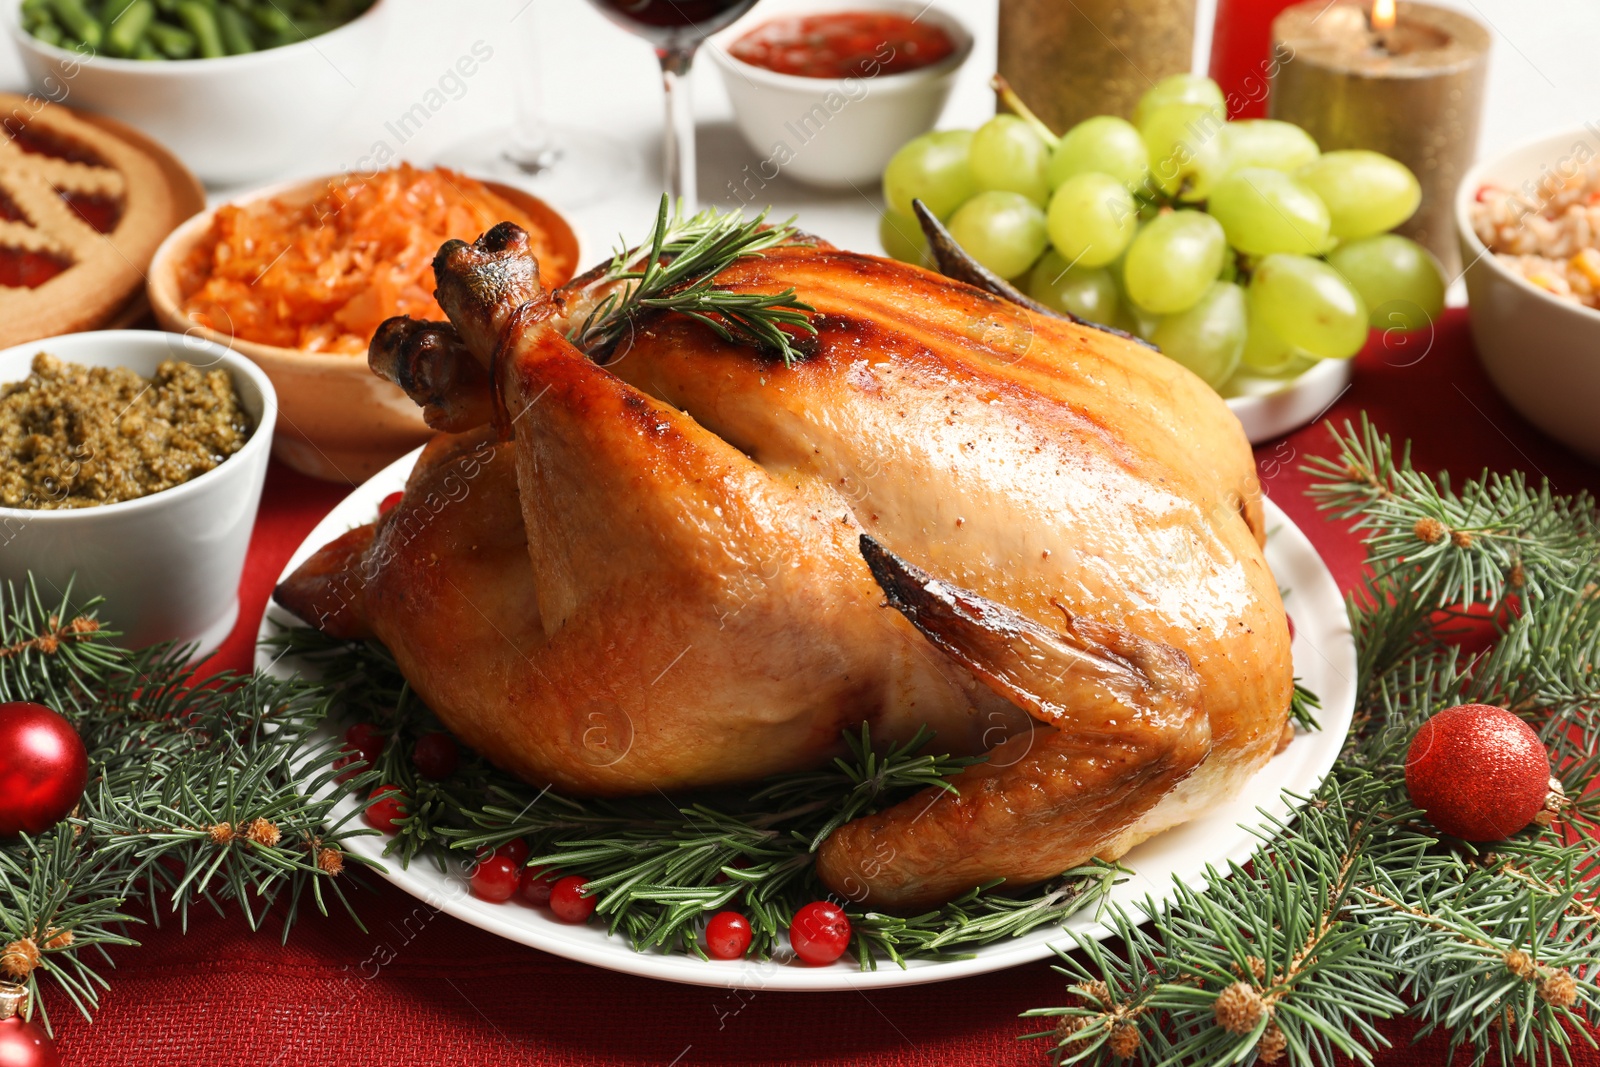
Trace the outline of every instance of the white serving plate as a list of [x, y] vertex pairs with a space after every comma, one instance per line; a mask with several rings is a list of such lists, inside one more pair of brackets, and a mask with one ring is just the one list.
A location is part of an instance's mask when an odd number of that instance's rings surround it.
[[[1293, 651], [1295, 675], [1322, 699], [1321, 730], [1301, 736], [1253, 777], [1240, 796], [1191, 822], [1158, 835], [1129, 852], [1121, 862], [1136, 873], [1114, 888], [1110, 899], [1125, 906], [1147, 897], [1170, 899], [1174, 878], [1195, 886], [1203, 883], [1206, 866], [1246, 860], [1269, 827], [1267, 813], [1281, 818], [1293, 810], [1283, 791], [1310, 794], [1332, 767], [1350, 727], [1355, 702], [1356, 652], [1342, 597], [1332, 577], [1306, 536], [1269, 500], [1265, 502], [1269, 536], [1266, 554], [1296, 628]], [[424, 903], [479, 928], [562, 957], [629, 974], [704, 986], [799, 991], [861, 990], [936, 982], [981, 974], [1053, 956], [1051, 944], [1071, 944], [1058, 927], [1041, 928], [1019, 938], [977, 948], [971, 958], [942, 962], [913, 960], [903, 969], [885, 960], [875, 971], [860, 971], [850, 956], [833, 966], [817, 967], [775, 960], [709, 961], [689, 956], [634, 952], [625, 939], [609, 937], [600, 925], [564, 925], [540, 910], [516, 903], [492, 904], [472, 897], [460, 871], [442, 872], [425, 859], [402, 871], [382, 857], [382, 838], [367, 836], [350, 839], [344, 847], [384, 865], [383, 876]], [[295, 552], [282, 574], [286, 577], [320, 547], [346, 531], [373, 520], [383, 497], [401, 489], [421, 449], [399, 460], [356, 489], [317, 526]], [[1111, 936], [1089, 908], [1068, 921], [1068, 928], [1096, 939]], [[293, 674], [297, 665], [258, 648], [257, 666], [279, 677]], [[270, 603], [260, 625], [262, 639], [297, 619]], [[360, 805], [348, 797], [335, 808], [335, 817], [348, 816]]]
[[1252, 445], [1258, 445], [1278, 438], [1318, 420], [1350, 386], [1354, 361], [1345, 359], [1323, 359], [1294, 379], [1287, 380], [1240, 375], [1232, 379], [1240, 394], [1226, 398], [1226, 403], [1240, 421]]

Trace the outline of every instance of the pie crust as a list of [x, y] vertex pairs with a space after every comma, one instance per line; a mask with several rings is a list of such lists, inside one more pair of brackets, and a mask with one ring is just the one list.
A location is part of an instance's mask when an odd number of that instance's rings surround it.
[[[145, 151], [77, 117], [70, 109], [33, 97], [0, 93], [0, 253], [42, 253], [66, 266], [36, 287], [0, 285], [0, 348], [42, 337], [97, 328], [112, 319], [144, 285], [146, 272], [156, 247], [178, 222], [175, 197], [160, 163]], [[103, 234], [67, 201], [69, 195], [116, 207], [116, 222]], [[43, 143], [52, 154], [28, 150]]]

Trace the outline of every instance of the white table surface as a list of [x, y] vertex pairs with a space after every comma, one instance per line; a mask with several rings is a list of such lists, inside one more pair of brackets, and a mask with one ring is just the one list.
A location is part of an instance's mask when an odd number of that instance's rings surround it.
[[[272, 181], [350, 167], [389, 134], [385, 126], [409, 108], [476, 42], [486, 42], [495, 51], [461, 93], [398, 150], [401, 157], [426, 164], [460, 138], [509, 122], [517, 79], [537, 79], [546, 113], [554, 121], [595, 129], [639, 146], [646, 160], [634, 179], [602, 202], [569, 211], [584, 237], [586, 260], [607, 252], [620, 233], [638, 238], [648, 226], [659, 192], [657, 165], [661, 118], [660, 88], [650, 46], [612, 25], [582, 0], [385, 0], [392, 8], [383, 58], [361, 98], [325, 143], [309, 145], [295, 167]], [[1488, 100], [1479, 152], [1491, 153], [1539, 134], [1600, 119], [1600, 66], [1593, 53], [1600, 36], [1600, 3], [1592, 0], [1442, 0], [1488, 23], [1494, 34]], [[726, 183], [756, 159], [731, 125], [727, 98], [714, 64], [703, 60], [692, 75], [700, 142], [701, 202], [730, 206], [736, 202]], [[803, 227], [843, 246], [876, 252], [877, 189], [838, 193], [814, 190], [780, 177], [768, 186], [776, 215], [799, 214]], [[935, 0], [974, 29], [978, 42], [939, 125], [971, 128], [993, 113], [986, 81], [993, 68], [997, 0]], [[0, 44], [0, 88], [22, 88], [21, 67], [9, 44]], [[1196, 57], [1206, 56], [1214, 0], [1201, 0]], [[746, 18], [757, 20], [779, 0], [765, 0]], [[214, 199], [239, 190], [213, 190]]]

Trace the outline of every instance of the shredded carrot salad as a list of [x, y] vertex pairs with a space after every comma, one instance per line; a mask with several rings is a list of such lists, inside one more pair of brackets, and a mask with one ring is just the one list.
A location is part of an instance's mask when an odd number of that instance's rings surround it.
[[386, 318], [401, 314], [440, 321], [446, 317], [432, 295], [435, 281], [431, 263], [441, 244], [452, 237], [471, 241], [498, 222], [512, 221], [527, 231], [546, 285], [559, 285], [571, 277], [575, 265], [554, 247], [545, 230], [533, 218], [477, 181], [443, 168], [421, 170], [405, 164], [372, 176], [345, 176], [331, 180], [309, 204], [276, 199], [219, 208], [210, 231], [182, 265], [183, 309], [193, 322], [245, 340], [316, 352], [364, 354], [375, 330]]

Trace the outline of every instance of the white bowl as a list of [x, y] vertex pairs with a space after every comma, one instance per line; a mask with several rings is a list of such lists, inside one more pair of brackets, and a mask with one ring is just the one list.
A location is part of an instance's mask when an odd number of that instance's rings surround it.
[[3, 0], [5, 22], [16, 43], [34, 92], [52, 101], [104, 114], [131, 124], [167, 146], [207, 184], [232, 184], [269, 175], [314, 150], [347, 111], [367, 82], [384, 35], [388, 0], [379, 0], [367, 12], [339, 28], [298, 43], [237, 56], [169, 61], [136, 61], [100, 55], [85, 56], [41, 42], [22, 28], [17, 0]]
[[878, 180], [892, 155], [906, 142], [934, 127], [949, 95], [956, 73], [972, 51], [973, 35], [953, 16], [919, 0], [816, 0], [810, 3], [759, 9], [763, 15], [782, 17], [838, 11], [880, 10], [901, 13], [935, 23], [949, 33], [956, 46], [952, 54], [934, 65], [902, 73], [837, 79], [804, 77], [773, 72], [731, 57], [726, 47], [753, 27], [749, 19], [711, 38], [709, 51], [722, 74], [740, 133], [763, 162], [749, 171], [762, 184], [781, 174], [818, 186], [845, 187]]
[[227, 370], [256, 429], [243, 447], [212, 470], [172, 488], [137, 499], [82, 509], [35, 510], [0, 507], [0, 580], [19, 583], [31, 572], [46, 602], [61, 595], [70, 579], [78, 603], [96, 595], [106, 598], [99, 614], [133, 646], [169, 640], [197, 645], [196, 658], [214, 650], [232, 629], [239, 612], [238, 588], [264, 482], [277, 411], [276, 393], [266, 375], [247, 359], [200, 337], [140, 330], [77, 333], [31, 342], [0, 351], [0, 384], [27, 378], [33, 356], [43, 350], [65, 361], [84, 365], [125, 367], [149, 378], [163, 360], [178, 359], [204, 367], [219, 366]]
[[1600, 312], [1555, 296], [1507, 268], [1481, 242], [1472, 228], [1469, 210], [1479, 189], [1487, 183], [1510, 189], [1539, 178], [1542, 166], [1556, 172], [1564, 160], [1587, 159], [1600, 155], [1600, 136], [1584, 127], [1544, 137], [1474, 166], [1465, 176], [1456, 194], [1455, 213], [1468, 296], [1470, 324], [1480, 361], [1499, 391], [1521, 415], [1592, 462], [1600, 462]]

